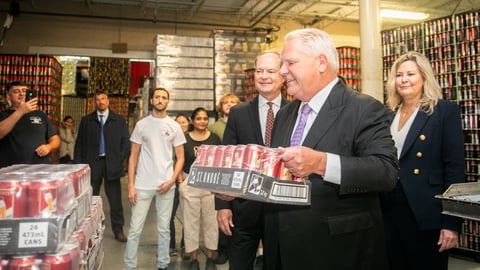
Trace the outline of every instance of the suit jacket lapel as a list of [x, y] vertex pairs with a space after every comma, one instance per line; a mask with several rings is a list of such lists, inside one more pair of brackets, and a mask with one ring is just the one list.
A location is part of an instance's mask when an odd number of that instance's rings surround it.
[[315, 149], [315, 148], [322, 139], [324, 135], [328, 132], [329, 128], [334, 124], [336, 119], [340, 112], [344, 107], [343, 100], [343, 96], [345, 92], [345, 87], [337, 83], [332, 90], [326, 100], [319, 112], [310, 129], [302, 145]]
[[416, 140], [417, 137], [419, 136], [422, 129], [429, 118], [429, 116], [424, 112], [419, 110], [414, 120], [405, 140], [405, 141], [400, 157], [400, 160], [403, 156], [413, 144]]
[[259, 100], [258, 95], [257, 97], [250, 101], [251, 105], [252, 106], [248, 106], [248, 119], [250, 119], [250, 125], [252, 125], [252, 130], [256, 131], [255, 132], [255, 136], [258, 142], [263, 142], [263, 138], [261, 128], [259, 116], [259, 107], [258, 109], [259, 104]]
[[272, 141], [273, 142], [275, 138], [276, 144], [274, 145], [279, 146], [283, 146], [285, 147], [290, 146], [290, 139], [293, 133], [293, 131], [296, 121], [298, 113], [299, 108], [301, 103], [298, 99], [290, 102], [290, 104], [282, 109], [281, 108], [282, 113], [282, 117], [276, 117], [274, 127]]

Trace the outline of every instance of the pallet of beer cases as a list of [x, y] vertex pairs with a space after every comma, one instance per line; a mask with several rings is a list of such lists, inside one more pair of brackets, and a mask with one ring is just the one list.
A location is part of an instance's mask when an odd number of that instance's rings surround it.
[[105, 216], [103, 211], [102, 200], [100, 196], [95, 196], [94, 195], [90, 213], [80, 228], [76, 231], [74, 233], [75, 238], [79, 240], [80, 246], [81, 264], [79, 269], [86, 270], [95, 270], [100, 269], [103, 264], [104, 253], [103, 250], [103, 237], [105, 226], [104, 224]]
[[[84, 270], [89, 269], [96, 270], [101, 269], [101, 263], [103, 260], [103, 253], [102, 246], [92, 242], [103, 238], [103, 226], [104, 214], [102, 209], [101, 198], [97, 196], [92, 204], [92, 209], [85, 220], [82, 228], [71, 235], [60, 247], [56, 252], [16, 256], [0, 256], [1, 265], [0, 269], [16, 270], [25, 269], [39, 269]], [[94, 258], [90, 267], [88, 264], [90, 258]], [[85, 249], [90, 252], [87, 258]]]
[[258, 145], [250, 144], [248, 145], [201, 145], [196, 159], [192, 165], [188, 179], [188, 184], [195, 187], [208, 190], [214, 192], [228, 194], [233, 196], [257, 201], [273, 203], [299, 205], [310, 205], [311, 184], [309, 180], [296, 177], [291, 174], [284, 164], [277, 149], [265, 147]]
[[88, 165], [73, 165], [69, 166], [40, 164], [38, 165], [14, 165], [0, 169], [0, 255], [5, 256], [34, 256], [40, 254], [52, 254], [58, 252], [75, 229], [77, 222], [77, 207], [76, 194], [83, 194], [89, 185], [90, 177]]

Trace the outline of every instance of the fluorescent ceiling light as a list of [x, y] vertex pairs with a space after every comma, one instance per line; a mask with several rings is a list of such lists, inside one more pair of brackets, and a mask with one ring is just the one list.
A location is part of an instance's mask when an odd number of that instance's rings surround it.
[[428, 18], [429, 15], [425, 13], [419, 12], [410, 12], [394, 10], [384, 9], [380, 11], [381, 17], [400, 19], [413, 20], [422, 20]]

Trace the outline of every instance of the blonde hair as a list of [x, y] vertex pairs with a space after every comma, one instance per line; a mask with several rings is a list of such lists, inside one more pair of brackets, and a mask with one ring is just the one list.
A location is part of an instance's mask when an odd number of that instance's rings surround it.
[[235, 95], [231, 93], [227, 93], [220, 99], [216, 107], [216, 110], [219, 116], [222, 117], [224, 116], [224, 113], [222, 109], [222, 105], [228, 100], [231, 99], [237, 103], [237, 104], [240, 103], [240, 99]]
[[416, 63], [419, 72], [423, 79], [423, 92], [420, 101], [420, 109], [428, 114], [432, 114], [437, 103], [442, 97], [441, 87], [436, 79], [430, 61], [422, 54], [417, 52], [411, 51], [401, 56], [394, 62], [388, 77], [386, 86], [387, 92], [387, 104], [393, 111], [397, 110], [402, 103], [402, 98], [398, 93], [396, 89], [396, 74], [400, 65], [408, 61]]

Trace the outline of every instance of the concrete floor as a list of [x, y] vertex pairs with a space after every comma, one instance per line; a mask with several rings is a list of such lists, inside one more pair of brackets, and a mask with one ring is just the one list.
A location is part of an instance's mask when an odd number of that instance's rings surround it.
[[[155, 211], [153, 206], [149, 209], [152, 214], [149, 214], [141, 237], [138, 255], [138, 270], [149, 270], [156, 269], [156, 230]], [[105, 222], [106, 226], [104, 236], [104, 244], [103, 246], [105, 255], [103, 263], [103, 269], [108, 270], [114, 269], [118, 270], [123, 269], [123, 258], [126, 245], [115, 240], [111, 231], [111, 227], [109, 217], [109, 207], [103, 190], [101, 196], [103, 197], [105, 214], [106, 218]], [[480, 263], [475, 262], [470, 254], [462, 252], [454, 252], [449, 261], [449, 270], [480, 270]], [[127, 180], [125, 176], [122, 180], [122, 194], [125, 218], [125, 224], [124, 231], [127, 235], [131, 212], [130, 205], [128, 201], [127, 184]], [[168, 270], [176, 270], [187, 269], [188, 265], [188, 261], [184, 261], [179, 255], [171, 257], [171, 263]], [[199, 257], [200, 268], [204, 270], [206, 258], [202, 253]], [[228, 270], [228, 263], [221, 265], [217, 265], [217, 270]], [[181, 237], [177, 236], [177, 244]], [[178, 228], [180, 228], [179, 222], [176, 222]], [[177, 229], [177, 235], [181, 231], [180, 229]]]

